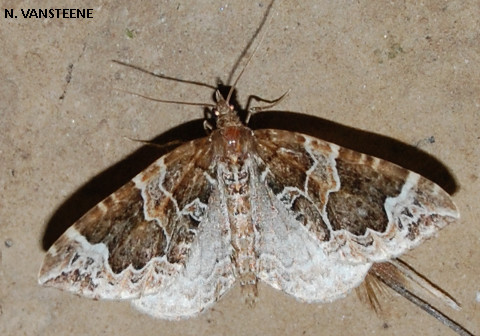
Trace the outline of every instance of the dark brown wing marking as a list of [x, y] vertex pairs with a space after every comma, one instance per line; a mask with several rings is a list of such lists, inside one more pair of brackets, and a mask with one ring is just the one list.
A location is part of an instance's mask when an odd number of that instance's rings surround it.
[[459, 217], [456, 207], [448, 194], [435, 184], [417, 174], [386, 161], [337, 146], [337, 145], [304, 135], [280, 130], [259, 130], [254, 133], [258, 142], [259, 166], [263, 171], [262, 182], [267, 184], [298, 221], [304, 224], [306, 228], [321, 241], [329, 244], [325, 248], [342, 260], [353, 262], [382, 261], [397, 256], [435, 234], [436, 231]]
[[[109, 253], [109, 263], [113, 272], [118, 274], [131, 265], [137, 270], [143, 268], [151, 258], [164, 256], [167, 244], [166, 235], [162, 229], [151, 220], [146, 220], [143, 214], [143, 201], [141, 192], [133, 182], [129, 182], [82, 217], [74, 226], [80, 234], [84, 236], [89, 243], [94, 244], [102, 243], [107, 246]], [[137, 244], [140, 239], [142, 244]]]
[[[292, 212], [297, 220], [302, 223], [322, 241], [327, 241], [331, 239], [330, 234], [331, 233], [323, 219], [322, 212], [328, 196], [329, 191], [337, 188], [338, 183], [335, 179], [329, 162], [331, 153], [326, 147], [323, 153], [319, 152], [316, 158], [305, 149], [306, 138], [302, 135], [285, 131], [269, 130], [258, 130], [253, 133], [258, 141], [257, 152], [261, 160], [258, 167], [265, 171], [265, 181], [268, 186]], [[324, 164], [315, 164], [322, 161]]]
[[208, 139], [204, 138], [183, 145], [158, 160], [128, 183], [94, 207], [61, 236], [49, 250], [40, 271], [39, 282], [75, 292], [89, 297], [112, 298], [131, 298], [157, 290], [164, 278], [178, 273], [188, 255], [191, 242], [195, 236], [197, 227], [203, 216], [211, 189], [210, 181], [205, 174], [212, 171], [211, 152], [207, 143]]
[[355, 235], [360, 236], [365, 234], [368, 228], [378, 232], [385, 232], [388, 224], [387, 214], [384, 208], [385, 200], [389, 197], [395, 197], [399, 195], [408, 175], [409, 171], [382, 160], [343, 148], [339, 148], [339, 153], [336, 159], [336, 168], [341, 184], [340, 190], [331, 194], [326, 208], [328, 217], [334, 230], [345, 230]]
[[[148, 180], [139, 184], [145, 183], [143, 190], [143, 196], [145, 203], [144, 209], [147, 217], [156, 219], [164, 230], [170, 241], [167, 254], [168, 261], [173, 263], [183, 262], [188, 252], [187, 249], [194, 237], [199, 224], [203, 219], [212, 187], [211, 182], [214, 178], [216, 173], [213, 166], [212, 153], [211, 148], [208, 143], [209, 139], [205, 138], [180, 147], [163, 158], [162, 170]], [[207, 173], [211, 180], [206, 177]]]

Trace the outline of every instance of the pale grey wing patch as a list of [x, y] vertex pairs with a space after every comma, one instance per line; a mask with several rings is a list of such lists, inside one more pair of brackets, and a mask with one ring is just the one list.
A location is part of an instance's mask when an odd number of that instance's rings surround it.
[[189, 256], [184, 267], [177, 275], [173, 276], [163, 283], [156, 294], [144, 296], [131, 302], [135, 308], [156, 318], [169, 319], [187, 318], [196, 315], [216, 302], [235, 282], [235, 277], [231, 260], [232, 248], [226, 206], [222, 202], [217, 189], [212, 194], [204, 220], [200, 223], [196, 237], [191, 246]]
[[324, 248], [331, 258], [348, 263], [381, 262], [398, 256], [435, 234], [439, 229], [456, 220], [459, 216], [455, 205], [447, 193], [434, 183], [414, 173], [387, 161], [346, 149], [334, 144], [301, 134], [277, 130], [259, 130], [254, 133], [258, 143], [259, 164], [261, 182], [267, 185], [288, 210], [291, 217], [305, 226], [310, 234], [321, 242], [325, 242]]
[[253, 197], [253, 207], [254, 221], [259, 232], [256, 238], [256, 250], [258, 255], [257, 274], [258, 278], [275, 288], [283, 291], [305, 302], [329, 302], [345, 296], [351, 289], [356, 287], [362, 282], [372, 263], [353, 264], [339, 261], [335, 254], [329, 253], [325, 242], [321, 242], [308, 231], [305, 226], [296, 220], [279, 199], [270, 190], [262, 186], [256, 189], [256, 193]]

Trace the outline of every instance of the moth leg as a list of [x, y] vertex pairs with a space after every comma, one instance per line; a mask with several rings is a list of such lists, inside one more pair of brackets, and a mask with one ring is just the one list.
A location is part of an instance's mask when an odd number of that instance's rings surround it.
[[381, 263], [374, 263], [369, 271], [368, 276], [372, 276], [380, 281], [408, 300], [413, 303], [426, 312], [454, 331], [459, 335], [464, 336], [474, 336], [468, 330], [423, 299], [418, 295], [427, 295], [439, 299], [458, 311], [460, 308], [458, 304], [450, 295], [417, 272], [406, 263], [398, 259], [395, 259], [390, 261]]

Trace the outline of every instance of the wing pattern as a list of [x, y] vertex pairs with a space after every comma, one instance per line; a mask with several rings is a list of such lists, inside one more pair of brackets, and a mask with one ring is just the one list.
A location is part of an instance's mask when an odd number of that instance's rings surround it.
[[[172, 278], [182, 276], [194, 240], [206, 220], [207, 204], [213, 189], [212, 182], [215, 176], [210, 146], [207, 145], [208, 139], [204, 138], [183, 145], [158, 160], [131, 181], [93, 208], [64, 233], [47, 253], [39, 274], [39, 283], [53, 286], [91, 298], [130, 299], [153, 294], [167, 287]], [[217, 257], [223, 258], [229, 247], [225, 242], [211, 255], [214, 263]], [[220, 291], [222, 284], [218, 284], [216, 290]], [[224, 268], [228, 268], [228, 263], [224, 261]]]
[[280, 130], [260, 130], [255, 132], [261, 164], [265, 166], [264, 181], [297, 221], [302, 223], [310, 233], [318, 239], [326, 253], [332, 258], [352, 263], [384, 261], [398, 256], [431, 236], [439, 229], [460, 217], [455, 205], [447, 193], [437, 185], [415, 173], [400, 167], [390, 162], [343, 148], [337, 145], [304, 135]]
[[[210, 137], [192, 141], [162, 157], [124, 186], [93, 208], [62, 235], [47, 253], [39, 275], [39, 282], [92, 298], [131, 299], [136, 308], [155, 317], [171, 319], [193, 316], [217, 301], [242, 275], [242, 269], [250, 270], [255, 277], [303, 301], [314, 302], [331, 301], [343, 296], [362, 282], [372, 264], [394, 258], [428, 238], [441, 228], [459, 217], [456, 207], [446, 192], [425, 178], [391, 163], [301, 134], [276, 130], [250, 131], [231, 115], [223, 121], [225, 125]], [[249, 261], [241, 270], [236, 260]], [[249, 286], [257, 286], [254, 278]]]

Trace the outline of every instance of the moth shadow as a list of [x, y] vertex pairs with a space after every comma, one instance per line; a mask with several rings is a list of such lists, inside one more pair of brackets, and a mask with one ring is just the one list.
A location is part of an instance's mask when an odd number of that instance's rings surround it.
[[[436, 183], [452, 195], [457, 189], [457, 183], [447, 168], [441, 162], [418, 148], [385, 136], [367, 132], [319, 118], [298, 113], [283, 111], [269, 111], [254, 114], [249, 125], [252, 129], [272, 128], [298, 132], [319, 138], [339, 145], [348, 148], [384, 159], [416, 172], [428, 178]], [[46, 250], [74, 223], [90, 209], [130, 180], [157, 159], [175, 147], [166, 145], [173, 142], [185, 142], [206, 136], [203, 126], [203, 119], [197, 119], [178, 126], [166, 132], [151, 140], [152, 145], [144, 145], [136, 151], [91, 179], [70, 196], [54, 213], [48, 221], [45, 230], [41, 246]]]
[[454, 177], [446, 166], [437, 159], [419, 148], [399, 141], [384, 135], [368, 132], [320, 118], [289, 111], [270, 111], [253, 114], [250, 125], [254, 129], [272, 128], [303, 133], [350, 149], [389, 161], [424, 176], [437, 184], [450, 194], [455, 193], [458, 189], [458, 185]]

